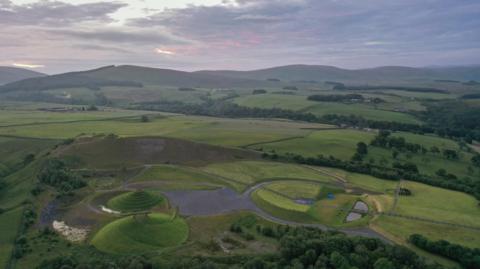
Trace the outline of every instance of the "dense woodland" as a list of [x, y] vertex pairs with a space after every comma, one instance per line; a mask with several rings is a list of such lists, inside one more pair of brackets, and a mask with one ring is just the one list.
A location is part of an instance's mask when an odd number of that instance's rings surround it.
[[447, 241], [443, 240], [436, 241], [432, 241], [425, 237], [418, 234], [414, 234], [409, 237], [409, 242], [418, 247], [429, 252], [439, 255], [444, 257], [458, 262], [463, 268], [470, 269], [475, 269], [480, 268], [480, 249], [477, 248], [473, 249], [462, 246], [457, 244], [453, 244]]
[[196, 257], [152, 262], [146, 257], [117, 257], [103, 256], [83, 257], [74, 254], [70, 257], [61, 257], [45, 261], [36, 269], [108, 269], [112, 268], [133, 269], [152, 269], [156, 268], [189, 269], [239, 268], [252, 269], [311, 269], [407, 269], [442, 269], [441, 265], [428, 264], [414, 252], [402, 246], [386, 244], [377, 239], [358, 237], [348, 237], [341, 233], [333, 232], [323, 232], [317, 229], [309, 228], [293, 228], [286, 226], [279, 226], [275, 229], [270, 229], [269, 236], [279, 242], [279, 250], [278, 254], [259, 256], [233, 256], [222, 258]]

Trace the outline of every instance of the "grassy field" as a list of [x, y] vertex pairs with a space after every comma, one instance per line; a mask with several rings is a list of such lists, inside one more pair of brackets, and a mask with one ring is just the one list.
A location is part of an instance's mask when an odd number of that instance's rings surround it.
[[158, 251], [165, 248], [172, 247], [180, 245], [188, 239], [188, 225], [184, 220], [178, 217], [173, 219], [167, 215], [157, 213], [149, 215], [145, 218], [141, 216], [137, 217], [127, 217], [120, 219], [108, 224], [97, 233], [92, 240], [91, 244], [101, 251], [116, 254], [121, 254], [144, 253]]
[[[403, 113], [386, 110], [379, 110], [372, 106], [364, 104], [347, 104], [335, 102], [318, 102], [307, 100], [307, 96], [295, 95], [261, 94], [263, 95], [254, 95], [244, 96], [234, 99], [234, 102], [242, 106], [266, 108], [280, 108], [312, 113], [318, 116], [322, 116], [327, 114], [352, 115], [361, 116], [368, 119], [383, 121], [395, 121], [409, 123], [419, 123], [419, 120], [416, 119], [411, 115]], [[346, 94], [343, 92], [331, 92], [337, 94]]]
[[[21, 110], [17, 108], [8, 107], [0, 110], [0, 126], [4, 126], [17, 125], [55, 123], [82, 121], [96, 121], [116, 118], [135, 117], [145, 114], [160, 114], [153, 112], [136, 111], [128, 110], [114, 109], [110, 108], [98, 111], [81, 111], [55, 112], [43, 111], [36, 109], [36, 106], [30, 108], [27, 104], [25, 108]], [[69, 106], [61, 105], [57, 105], [57, 107], [71, 107]]]
[[234, 103], [243, 106], [253, 107], [268, 108], [279, 108], [293, 110], [300, 110], [305, 109], [316, 104], [316, 102], [307, 100], [307, 96], [295, 95], [266, 94], [259, 95], [250, 95], [239, 97], [234, 99]]
[[381, 216], [374, 222], [373, 227], [380, 227], [380, 231], [389, 238], [398, 243], [406, 243], [407, 238], [412, 234], [421, 234], [432, 240], [446, 240], [457, 244], [461, 244], [465, 246], [476, 248], [480, 248], [480, 234], [478, 231], [457, 227], [418, 221], [396, 217]]
[[[37, 155], [45, 150], [50, 148], [59, 143], [60, 141], [56, 140], [46, 139], [27, 139], [11, 137], [0, 137], [0, 176], [5, 175], [9, 172], [13, 172], [16, 168], [21, 167], [24, 160], [26, 156], [30, 154]], [[5, 173], [1, 172], [6, 169]]]
[[39, 163], [35, 162], [26, 167], [14, 173], [9, 175], [3, 179], [6, 184], [5, 188], [0, 191], [0, 207], [5, 208], [11, 208], [16, 206], [26, 201], [31, 198], [31, 191], [33, 187], [37, 177], [31, 175], [36, 175], [39, 168]]
[[15, 237], [19, 228], [23, 212], [23, 208], [19, 208], [0, 214], [0, 268], [6, 268], [11, 256], [14, 246]]
[[478, 205], [478, 201], [472, 196], [459, 192], [439, 188], [415, 182], [405, 181], [402, 186], [412, 191], [412, 196], [400, 196], [397, 207], [396, 212], [402, 214], [452, 223], [456, 223], [466, 225], [480, 227], [480, 209]]
[[345, 224], [345, 220], [348, 214], [350, 209], [354, 206], [355, 202], [359, 199], [357, 196], [345, 194], [337, 194], [334, 199], [323, 199], [317, 202], [310, 208], [309, 213], [311, 215], [321, 223], [331, 226], [341, 226]]
[[[434, 146], [438, 147], [441, 151], [445, 149], [452, 149], [460, 152], [460, 158], [457, 160], [449, 160], [443, 157], [440, 153], [436, 154], [430, 153], [425, 154], [404, 152], [399, 154], [396, 160], [392, 156], [393, 150], [370, 146], [368, 147], [369, 152], [365, 158], [366, 161], [383, 162], [390, 167], [395, 161], [412, 162], [417, 165], [421, 173], [433, 175], [440, 169], [445, 169], [449, 172], [461, 177], [467, 177], [480, 176], [480, 170], [472, 167], [473, 173], [469, 172], [470, 161], [472, 154], [461, 150], [456, 142], [452, 140], [439, 137], [399, 132], [392, 135], [396, 137], [404, 137], [408, 143], [418, 143], [428, 149]], [[250, 147], [251, 149], [262, 150], [268, 152], [274, 151], [281, 154], [290, 153], [300, 154], [306, 157], [315, 157], [321, 154], [325, 156], [331, 155], [339, 159], [348, 160], [355, 154], [357, 142], [362, 142], [369, 144], [376, 134], [372, 132], [348, 129], [339, 129], [337, 130], [326, 130], [316, 131], [303, 138], [298, 138], [275, 142], [255, 145]]]
[[263, 188], [256, 191], [255, 194], [257, 196], [264, 201], [270, 204], [272, 204], [276, 206], [285, 210], [305, 213], [308, 211], [309, 207], [308, 205], [304, 205], [302, 204], [296, 203], [291, 199], [279, 194], [275, 192], [270, 191], [268, 188]]
[[[448, 160], [441, 155], [428, 153], [424, 155], [419, 153], [417, 154], [402, 153], [395, 159], [393, 159], [391, 150], [374, 147], [369, 147], [369, 152], [366, 158], [367, 161], [374, 160], [378, 163], [382, 161], [391, 166], [395, 161], [410, 162], [416, 164], [420, 172], [424, 174], [434, 175], [440, 169], [445, 169], [448, 173], [452, 173], [459, 177], [476, 177], [480, 175], [480, 170], [472, 167], [471, 166], [470, 158], [474, 155], [465, 152], [461, 152], [459, 160]], [[473, 172], [469, 172], [469, 167], [471, 167]]]
[[331, 155], [337, 158], [348, 160], [352, 157], [355, 152], [357, 142], [363, 141], [368, 144], [373, 138], [375, 135], [374, 133], [348, 129], [339, 129], [337, 130], [328, 130], [316, 131], [305, 137], [301, 138], [283, 141], [252, 146], [253, 149], [261, 148], [265, 151], [269, 151], [273, 150], [278, 153], [291, 153], [300, 154], [307, 157], [315, 157], [321, 154], [325, 156]]
[[237, 162], [221, 163], [208, 165], [203, 170], [209, 173], [228, 179], [232, 179], [245, 185], [244, 187], [251, 185], [257, 182], [278, 179], [301, 179], [322, 182], [329, 182], [332, 180], [330, 177], [303, 166], [291, 164], [285, 164], [279, 165], [273, 162], [253, 161], [239, 161]]
[[399, 181], [388, 180], [376, 178], [368, 175], [363, 174], [351, 173], [347, 173], [346, 178], [347, 182], [354, 187], [359, 187], [364, 189], [378, 192], [383, 193], [388, 193], [393, 194], [394, 191]]
[[320, 191], [323, 187], [319, 184], [309, 182], [293, 181], [281, 181], [279, 182], [275, 182], [268, 184], [265, 188], [269, 190], [273, 190], [275, 192], [280, 193], [293, 199], [303, 199], [301, 198], [310, 199], [314, 199], [319, 195]]
[[[140, 113], [126, 114], [129, 118], [122, 118], [119, 112], [120, 118], [110, 119], [114, 114], [107, 112], [98, 112], [91, 114], [85, 113], [68, 113], [28, 111], [22, 111], [25, 121], [19, 116], [17, 111], [7, 110], [5, 116], [4, 127], [0, 126], [0, 135], [41, 138], [65, 139], [75, 137], [82, 134], [89, 135], [108, 134], [112, 133], [122, 137], [143, 136], [147, 134], [151, 136], [165, 136], [181, 138], [218, 145], [229, 146], [241, 146], [293, 137], [305, 136], [311, 132], [308, 128], [331, 128], [331, 126], [319, 124], [299, 123], [282, 120], [229, 119], [189, 116], [154, 116], [150, 116], [150, 122], [140, 122]], [[38, 120], [27, 117], [30, 113], [38, 114]], [[28, 124], [23, 126], [9, 126], [20, 122]], [[75, 114], [71, 118], [63, 114]]]
[[283, 196], [279, 195], [267, 190], [259, 189], [252, 193], [251, 197], [255, 204], [263, 210], [272, 215], [279, 218], [286, 220], [298, 222], [312, 223], [316, 220], [308, 214], [309, 207], [311, 206], [298, 204], [287, 198]]
[[304, 112], [309, 112], [313, 114], [318, 116], [322, 116], [327, 114], [352, 115], [360, 116], [364, 118], [372, 120], [385, 121], [392, 121], [415, 124], [421, 122], [413, 116], [405, 113], [376, 109], [371, 106], [363, 104], [348, 104], [328, 102], [316, 102], [319, 103], [304, 110]]
[[144, 191], [136, 191], [134, 192], [128, 192], [115, 197], [108, 201], [107, 206], [112, 209], [122, 212], [128, 212], [143, 211], [148, 210], [162, 202], [165, 199], [161, 196], [152, 192]]

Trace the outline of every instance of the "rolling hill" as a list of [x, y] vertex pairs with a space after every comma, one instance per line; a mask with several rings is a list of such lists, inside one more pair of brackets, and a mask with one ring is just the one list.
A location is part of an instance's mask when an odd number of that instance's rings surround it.
[[273, 79], [278, 79], [284, 81], [331, 81], [364, 83], [399, 82], [429, 80], [427, 81], [438, 80], [458, 80], [462, 81], [475, 80], [480, 80], [480, 66], [448, 67], [419, 68], [396, 66], [388, 66], [373, 68], [352, 70], [339, 68], [331, 66], [313, 65], [290, 65], [249, 71], [214, 70], [212, 71], [198, 71], [199, 74], [206, 74], [237, 78], [262, 80]]
[[224, 77], [216, 75], [179, 71], [167, 69], [161, 69], [145, 67], [123, 65], [125, 66], [108, 66], [92, 70], [77, 72], [73, 72], [43, 77], [26, 79], [21, 81], [10, 83], [0, 87], [0, 92], [25, 91], [42, 91], [54, 89], [82, 87], [93, 89], [105, 86], [141, 87], [144, 85], [155, 85], [179, 87], [197, 87], [216, 88], [256, 86], [269, 83], [265, 81], [261, 82], [249, 79]]
[[0, 66], [0, 85], [6, 84], [17, 81], [30, 78], [41, 77], [45, 76], [45, 74], [25, 69], [19, 68]]

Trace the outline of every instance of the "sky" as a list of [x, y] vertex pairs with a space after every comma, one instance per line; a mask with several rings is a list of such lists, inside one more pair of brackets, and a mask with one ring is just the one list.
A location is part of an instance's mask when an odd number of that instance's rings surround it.
[[49, 74], [96, 68], [101, 66], [127, 64], [184, 70], [222, 69], [249, 70], [291, 64], [307, 64], [330, 65], [352, 69], [391, 65], [414, 66], [443, 66], [480, 64], [480, 1], [476, 0], [196, 0], [115, 0], [111, 1], [89, 0], [0, 0], [0, 65], [27, 68]]

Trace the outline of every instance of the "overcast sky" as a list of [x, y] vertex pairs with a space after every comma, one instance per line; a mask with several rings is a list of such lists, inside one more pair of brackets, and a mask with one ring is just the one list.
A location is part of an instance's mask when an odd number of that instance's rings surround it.
[[213, 69], [234, 69], [243, 70], [291, 64], [309, 64], [332, 65], [347, 68], [358, 68], [388, 65], [423, 66], [438, 65], [463, 65], [480, 64], [480, 1], [476, 0], [196, 0], [123, 0], [111, 1], [89, 0], [52, 1], [22, 0], [0, 0], [0, 65], [25, 67], [48, 73], [55, 73], [93, 68], [106, 65], [132, 64], [186, 70]]

